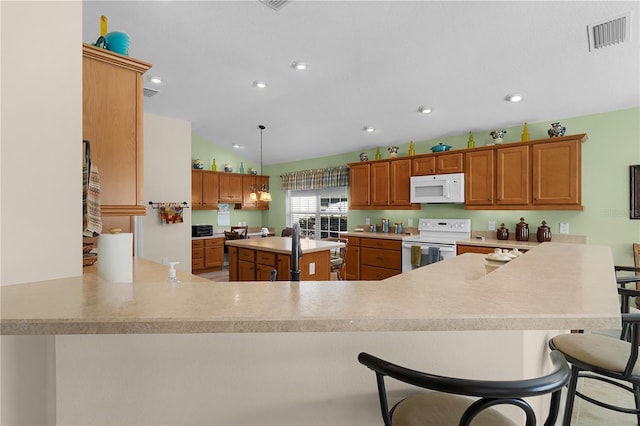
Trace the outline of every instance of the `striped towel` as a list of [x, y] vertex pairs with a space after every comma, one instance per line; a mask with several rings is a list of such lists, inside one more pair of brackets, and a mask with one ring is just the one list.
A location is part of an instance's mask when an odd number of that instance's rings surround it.
[[102, 232], [102, 225], [100, 207], [100, 180], [98, 168], [93, 163], [89, 172], [87, 165], [83, 166], [83, 237], [94, 237], [98, 235]]

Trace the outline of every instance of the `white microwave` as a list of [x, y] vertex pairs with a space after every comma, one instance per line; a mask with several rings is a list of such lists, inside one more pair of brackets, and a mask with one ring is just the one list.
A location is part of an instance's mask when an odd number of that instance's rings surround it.
[[464, 173], [454, 173], [452, 174], [447, 174], [420, 176], [414, 176], [410, 178], [411, 203], [464, 203]]

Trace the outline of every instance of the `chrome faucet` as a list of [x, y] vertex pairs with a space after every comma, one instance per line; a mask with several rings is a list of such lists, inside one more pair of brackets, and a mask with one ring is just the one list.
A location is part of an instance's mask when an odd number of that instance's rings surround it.
[[297, 222], [292, 224], [292, 247], [291, 260], [290, 281], [300, 281], [299, 259], [302, 257], [302, 250], [300, 246], [300, 226]]

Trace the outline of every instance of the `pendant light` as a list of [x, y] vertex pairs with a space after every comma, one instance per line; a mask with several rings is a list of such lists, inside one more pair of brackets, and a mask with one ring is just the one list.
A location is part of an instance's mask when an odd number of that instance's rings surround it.
[[[251, 191], [250, 196], [250, 201], [255, 201], [259, 200], [264, 202], [268, 202], [272, 201], [268, 186], [263, 182], [259, 187], [255, 184], [252, 184], [250, 188]], [[263, 125], [259, 125], [260, 133], [260, 174], [262, 177], [262, 165], [263, 161], [262, 157], [263, 153], [263, 131], [267, 128]]]

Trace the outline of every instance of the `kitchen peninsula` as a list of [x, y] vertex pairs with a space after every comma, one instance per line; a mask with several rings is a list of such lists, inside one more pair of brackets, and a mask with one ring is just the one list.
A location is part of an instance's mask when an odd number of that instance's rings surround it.
[[180, 272], [178, 285], [166, 280], [166, 268], [140, 259], [135, 261], [134, 284], [107, 283], [91, 272], [76, 278], [0, 287], [2, 299], [1, 329], [2, 335], [55, 335], [56, 416], [59, 424], [300, 424], [364, 425], [379, 424], [379, 409], [373, 376], [355, 360], [359, 351], [366, 351], [414, 368], [478, 378], [518, 378], [537, 374], [543, 367], [549, 336], [571, 329], [617, 328], [620, 318], [611, 252], [608, 247], [578, 244], [544, 243], [490, 274], [485, 274], [484, 255], [469, 253], [381, 281], [254, 282], [218, 283]]
[[[229, 281], [269, 281], [273, 270], [277, 270], [277, 280], [282, 281], [288, 281], [290, 276], [292, 245], [292, 238], [284, 237], [271, 237], [267, 238], [229, 240], [225, 243], [229, 248]], [[344, 243], [318, 240], [300, 239], [300, 246], [303, 256], [299, 259], [300, 281], [330, 281], [330, 260], [331, 250], [344, 247]]]

